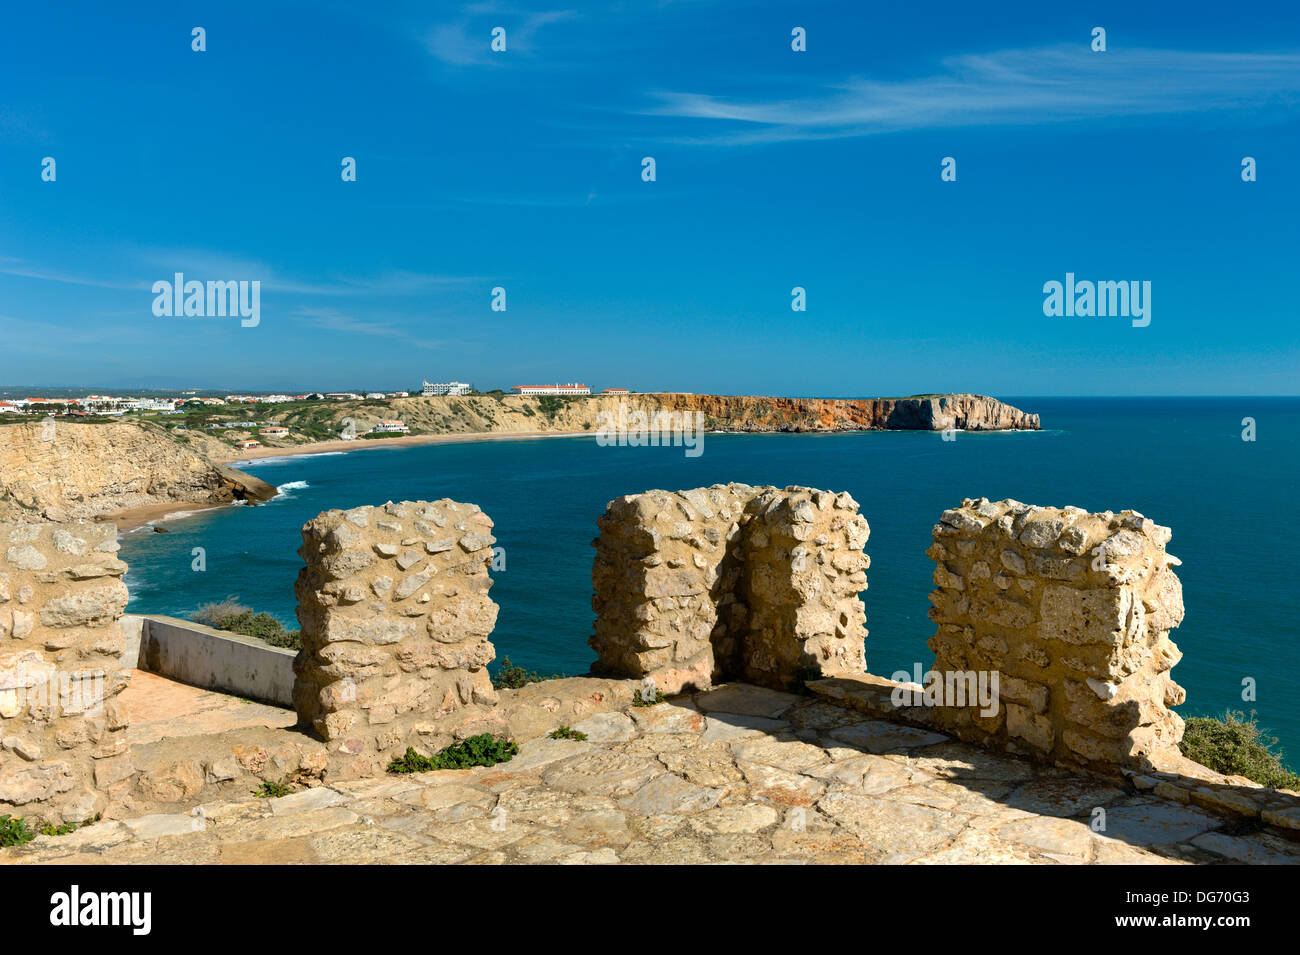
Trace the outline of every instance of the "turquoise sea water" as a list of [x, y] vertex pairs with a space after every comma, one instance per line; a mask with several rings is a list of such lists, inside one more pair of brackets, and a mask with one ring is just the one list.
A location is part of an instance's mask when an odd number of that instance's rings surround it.
[[[924, 643], [935, 629], [926, 616], [933, 564], [925, 555], [938, 514], [967, 497], [1012, 498], [1032, 504], [1139, 511], [1174, 530], [1169, 550], [1179, 558], [1188, 616], [1173, 636], [1185, 656], [1172, 674], [1189, 692], [1183, 716], [1252, 708], [1281, 741], [1292, 764], [1300, 763], [1300, 639], [1294, 614], [1297, 564], [1291, 526], [1300, 469], [1300, 398], [1052, 399], [1018, 398], [1011, 403], [1042, 415], [1042, 433], [960, 434], [950, 443], [934, 433], [893, 432], [817, 435], [707, 435], [702, 456], [688, 459], [681, 448], [600, 448], [592, 438], [557, 438], [432, 445], [256, 462], [245, 469], [283, 489], [268, 505], [211, 510], [168, 525], [169, 535], [141, 530], [124, 535], [123, 557], [130, 565], [131, 611], [187, 615], [200, 604], [233, 595], [296, 628], [293, 593], [301, 524], [323, 510], [398, 500], [447, 498], [478, 503], [493, 519], [507, 562], [491, 593], [502, 609], [493, 639], [499, 655], [538, 670], [582, 673], [589, 665], [591, 541], [607, 501], [651, 488], [681, 489], [731, 481], [782, 486], [799, 484], [852, 493], [870, 524], [867, 664], [883, 675], [934, 660]], [[1242, 441], [1242, 418], [1257, 419], [1257, 441]], [[1257, 682], [1257, 702], [1242, 702], [1242, 680]], [[191, 570], [194, 547], [206, 549], [206, 572]]]

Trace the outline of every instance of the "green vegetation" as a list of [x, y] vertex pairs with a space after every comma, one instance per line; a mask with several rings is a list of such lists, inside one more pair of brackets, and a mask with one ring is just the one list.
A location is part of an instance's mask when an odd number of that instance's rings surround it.
[[5, 847], [22, 845], [33, 840], [37, 836], [27, 827], [24, 818], [15, 819], [8, 815], [0, 815], [0, 847]]
[[548, 738], [553, 739], [565, 739], [579, 741], [584, 741], [588, 739], [587, 734], [577, 731], [566, 725], [557, 728], [548, 734]]
[[301, 648], [301, 635], [299, 630], [287, 630], [277, 619], [266, 613], [255, 613], [248, 607], [238, 603], [237, 598], [232, 596], [222, 601], [203, 605], [191, 614], [191, 619], [206, 626], [255, 638], [272, 646], [297, 650]]
[[541, 674], [513, 664], [508, 656], [504, 656], [497, 674], [492, 680], [492, 686], [496, 689], [518, 689], [528, 684], [563, 678], [564, 674], [553, 674], [547, 677]]
[[559, 395], [539, 395], [537, 399], [539, 407], [546, 416], [553, 419], [558, 412], [571, 400], [569, 396]]
[[518, 753], [518, 745], [512, 741], [485, 733], [469, 738], [462, 742], [447, 747], [431, 757], [422, 756], [409, 746], [403, 757], [391, 761], [387, 768], [387, 772], [397, 774], [416, 773], [448, 769], [464, 769], [480, 766], [491, 766], [509, 760]]
[[41, 827], [38, 832], [31, 832], [23, 818], [14, 819], [6, 815], [0, 816], [0, 847], [22, 845], [35, 839], [37, 835], [48, 836], [61, 836], [73, 833], [82, 827], [91, 825], [100, 821], [102, 817], [98, 814], [79, 823], [65, 822], [58, 825], [48, 824]]
[[1300, 789], [1300, 775], [1290, 771], [1283, 763], [1283, 754], [1274, 748], [1278, 741], [1275, 737], [1265, 736], [1253, 711], [1248, 720], [1243, 713], [1229, 710], [1221, 717], [1193, 717], [1187, 719], [1185, 733], [1179, 748], [1184, 756], [1222, 774], [1243, 776], [1259, 784], [1273, 788]]
[[337, 406], [339, 402], [327, 402], [323, 404], [317, 400], [310, 400], [299, 403], [295, 402], [280, 406], [277, 412], [282, 424], [291, 428], [298, 434], [316, 440], [326, 440], [336, 438], [341, 428], [341, 417], [344, 416]]
[[0, 495], [0, 503], [6, 502], [26, 510], [35, 512], [40, 510], [33, 505], [15, 498], [12, 494], [7, 492]]
[[263, 781], [257, 789], [252, 791], [255, 796], [259, 798], [279, 798], [290, 794], [294, 791], [292, 787], [284, 778], [279, 781]]
[[636, 707], [648, 707], [665, 701], [665, 697], [662, 691], [656, 688], [654, 698], [651, 699], [646, 696], [642, 688], [638, 688], [634, 693], [632, 705]]

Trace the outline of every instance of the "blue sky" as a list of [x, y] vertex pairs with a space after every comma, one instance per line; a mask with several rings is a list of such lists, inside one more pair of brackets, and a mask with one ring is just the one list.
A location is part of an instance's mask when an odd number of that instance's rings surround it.
[[[0, 383], [285, 389], [407, 387], [423, 378], [468, 380], [483, 388], [578, 379], [596, 387], [807, 395], [871, 395], [963, 390], [997, 394], [1295, 394], [1300, 360], [1296, 286], [1300, 220], [1300, 12], [1290, 5], [1181, 3], [1031, 3], [587, 2], [539, 4], [229, 3], [27, 4], [7, 9], [0, 53]], [[180, 271], [189, 279], [261, 281], [261, 324], [245, 329], [237, 319], [155, 317], [151, 285]], [[1043, 316], [1043, 284], [1069, 272], [1082, 279], [1151, 281], [1153, 321]], [[1258, 182], [1241, 182], [1242, 156], [1257, 158]], [[957, 182], [940, 181], [942, 157], [957, 158]], [[357, 158], [357, 182], [340, 180], [342, 157]], [[792, 287], [807, 288], [807, 312], [790, 310]], [[792, 27], [807, 29], [807, 52], [790, 50]], [[1107, 52], [1090, 50], [1092, 27], [1107, 29]], [[490, 310], [492, 287], [507, 289], [507, 311]], [[191, 51], [192, 27], [206, 28], [207, 52]], [[493, 27], [506, 28], [507, 51], [489, 50]], [[657, 181], [641, 181], [642, 157], [655, 156]], [[40, 181], [43, 157], [56, 159], [57, 181]]]

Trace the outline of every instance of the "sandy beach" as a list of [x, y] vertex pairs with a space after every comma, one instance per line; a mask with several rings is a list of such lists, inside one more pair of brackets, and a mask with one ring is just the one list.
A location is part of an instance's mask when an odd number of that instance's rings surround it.
[[455, 443], [480, 441], [583, 436], [593, 434], [589, 431], [574, 432], [489, 432], [436, 435], [405, 435], [389, 438], [344, 440], [338, 439], [280, 447], [268, 446], [246, 450], [231, 449], [229, 453], [210, 457], [214, 462], [234, 466], [262, 459], [302, 455], [358, 451], [371, 448], [402, 447], [441, 443]]
[[144, 505], [123, 509], [103, 516], [100, 520], [116, 522], [119, 532], [131, 531], [149, 524], [156, 524], [188, 516], [196, 512], [215, 508], [233, 506], [229, 504], [202, 502], [169, 501], [161, 503]]
[[[209, 459], [217, 463], [237, 467], [244, 464], [254, 464], [259, 460], [295, 456], [350, 452], [374, 448], [415, 446], [428, 444], [579, 436], [591, 433], [585, 432], [514, 432], [437, 435], [404, 435], [391, 438], [364, 440], [331, 440], [284, 447], [265, 446], [261, 448], [239, 451], [231, 449], [229, 454], [215, 455]], [[115, 522], [122, 533], [148, 525], [164, 524], [169, 521], [187, 517], [197, 512], [214, 508], [236, 506], [231, 504], [200, 502], [169, 501], [127, 508], [105, 515], [99, 519]]]

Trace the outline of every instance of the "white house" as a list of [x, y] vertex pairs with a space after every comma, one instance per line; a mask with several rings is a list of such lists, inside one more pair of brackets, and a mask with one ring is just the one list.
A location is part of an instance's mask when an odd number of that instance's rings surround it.
[[538, 386], [512, 386], [511, 392], [517, 395], [590, 395], [590, 387], [577, 383], [568, 383], [563, 385], [559, 384]]
[[460, 382], [431, 383], [424, 380], [422, 394], [426, 396], [438, 396], [442, 395], [453, 396], [461, 396], [471, 394], [471, 384]]

